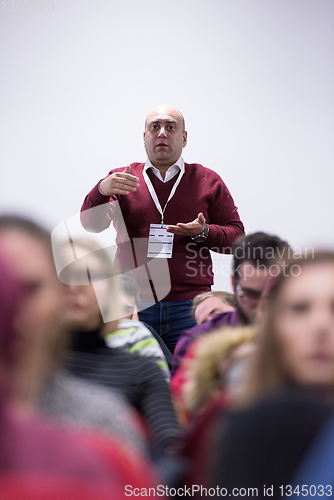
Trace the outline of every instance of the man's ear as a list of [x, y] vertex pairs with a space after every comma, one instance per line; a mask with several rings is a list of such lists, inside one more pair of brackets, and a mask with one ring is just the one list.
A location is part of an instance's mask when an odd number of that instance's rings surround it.
[[143, 139], [145, 143], [145, 130], [143, 133]]
[[183, 133], [183, 147], [185, 147], [187, 143], [187, 133], [185, 130]]
[[132, 318], [130, 319], [137, 321], [139, 321], [138, 312], [137, 304], [136, 306], [135, 304], [134, 310], [132, 316]]

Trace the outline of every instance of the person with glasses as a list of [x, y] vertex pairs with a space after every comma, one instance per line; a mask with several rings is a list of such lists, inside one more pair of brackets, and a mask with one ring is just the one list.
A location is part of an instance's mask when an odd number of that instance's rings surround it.
[[232, 273], [231, 280], [236, 302], [234, 311], [224, 312], [218, 314], [207, 321], [183, 332], [175, 349], [171, 371], [173, 377], [189, 347], [198, 337], [219, 327], [224, 326], [234, 327], [253, 324], [255, 322], [262, 296], [269, 286], [270, 280], [279, 275], [283, 262], [292, 257], [292, 250], [287, 242], [276, 236], [262, 232], [258, 232], [245, 236], [239, 237], [232, 246], [233, 256]]

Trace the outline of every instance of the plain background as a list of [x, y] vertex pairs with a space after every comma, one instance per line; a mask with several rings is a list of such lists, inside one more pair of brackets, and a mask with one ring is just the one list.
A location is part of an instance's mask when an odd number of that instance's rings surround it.
[[[52, 229], [66, 219], [77, 214], [85, 195], [110, 169], [146, 159], [142, 135], [145, 116], [150, 109], [160, 103], [169, 103], [184, 112], [189, 141], [183, 155], [186, 162], [198, 162], [218, 172], [230, 189], [248, 233], [260, 230], [279, 235], [298, 248], [309, 246], [333, 248], [334, 126], [334, 1], [327, 0], [171, 0], [167, 2], [128, 0], [116, 1], [60, 0], [6, 1], [0, 3], [0, 115], [1, 212], [13, 212], [33, 217]], [[219, 266], [230, 257], [221, 257], [216, 260], [216, 288], [228, 288], [228, 280]]]

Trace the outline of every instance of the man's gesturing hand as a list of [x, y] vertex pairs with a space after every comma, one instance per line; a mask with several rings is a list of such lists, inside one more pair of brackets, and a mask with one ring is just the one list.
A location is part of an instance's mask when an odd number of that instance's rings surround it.
[[193, 237], [203, 232], [205, 226], [206, 220], [203, 213], [199, 213], [197, 218], [193, 221], [189, 223], [177, 223], [177, 225], [172, 225], [167, 227], [167, 231], [179, 235]]
[[100, 182], [99, 187], [100, 191], [106, 196], [121, 195], [127, 195], [131, 191], [136, 191], [139, 185], [139, 178], [130, 174], [131, 170], [131, 166], [126, 166], [122, 172], [116, 172], [110, 175], [104, 179]]

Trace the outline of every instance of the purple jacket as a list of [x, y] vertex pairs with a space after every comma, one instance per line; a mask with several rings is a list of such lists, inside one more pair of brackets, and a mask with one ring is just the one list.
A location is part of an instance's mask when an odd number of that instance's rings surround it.
[[235, 309], [233, 312], [227, 312], [218, 314], [211, 319], [190, 329], [183, 331], [176, 346], [173, 357], [171, 369], [171, 375], [173, 376], [179, 367], [181, 361], [188, 349], [191, 343], [195, 341], [197, 338], [222, 326], [236, 327], [241, 323], [237, 312]]

